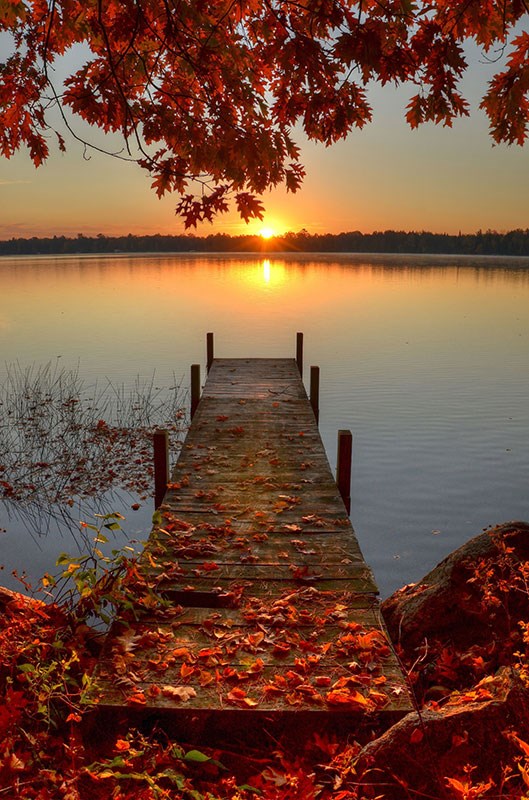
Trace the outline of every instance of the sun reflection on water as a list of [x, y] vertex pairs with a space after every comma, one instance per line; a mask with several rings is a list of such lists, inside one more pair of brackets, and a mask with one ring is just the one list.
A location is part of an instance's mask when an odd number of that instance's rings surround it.
[[248, 276], [257, 289], [265, 289], [269, 291], [276, 291], [284, 287], [288, 277], [285, 263], [280, 261], [273, 261], [269, 259], [263, 259], [252, 271], [251, 277]]

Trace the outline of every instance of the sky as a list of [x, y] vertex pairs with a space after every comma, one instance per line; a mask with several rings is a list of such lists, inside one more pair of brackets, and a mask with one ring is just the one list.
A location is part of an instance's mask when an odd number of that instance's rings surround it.
[[[471, 68], [463, 83], [463, 91], [471, 105], [471, 116], [457, 121], [451, 129], [429, 124], [413, 131], [405, 124], [405, 108], [414, 88], [371, 87], [369, 93], [375, 120], [361, 131], [353, 131], [346, 140], [328, 148], [308, 142], [298, 135], [307, 176], [300, 192], [288, 195], [283, 188], [265, 194], [262, 199], [266, 209], [264, 220], [245, 225], [234, 212], [221, 216], [213, 223], [199, 224], [197, 233], [257, 234], [264, 226], [277, 234], [304, 229], [311, 233], [387, 230], [424, 230], [453, 233], [492, 229], [500, 231], [529, 227], [529, 146], [493, 146], [486, 118], [478, 106], [487, 82], [500, 65], [485, 63], [477, 50], [468, 49]], [[0, 159], [0, 238], [62, 235], [183, 234], [183, 222], [173, 213], [178, 199], [173, 195], [158, 199], [150, 186], [150, 177], [138, 167], [95, 152], [86, 160], [81, 144], [69, 139], [67, 155], [54, 152], [46, 164], [36, 170], [24, 152], [10, 160]]]

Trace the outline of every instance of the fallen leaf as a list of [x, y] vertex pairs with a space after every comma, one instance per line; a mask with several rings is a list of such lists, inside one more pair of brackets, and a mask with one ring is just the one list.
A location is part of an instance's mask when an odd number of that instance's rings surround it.
[[161, 691], [162, 695], [184, 702], [188, 702], [192, 698], [198, 695], [193, 687], [185, 686], [181, 686], [161, 685]]

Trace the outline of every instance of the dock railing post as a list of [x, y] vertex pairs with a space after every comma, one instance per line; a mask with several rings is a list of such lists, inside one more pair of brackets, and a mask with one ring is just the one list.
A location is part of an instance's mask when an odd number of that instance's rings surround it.
[[214, 336], [213, 332], [208, 332], [206, 336], [207, 342], [207, 363], [206, 361], [207, 368], [207, 372], [209, 372], [213, 362], [214, 358]]
[[156, 509], [160, 506], [167, 490], [167, 486], [169, 478], [169, 438], [167, 430], [156, 430], [153, 435], [154, 463], [154, 504]]
[[320, 368], [317, 366], [311, 366], [310, 371], [310, 401], [315, 417], [317, 424], [319, 421], [319, 399], [320, 377]]
[[350, 514], [351, 506], [351, 484], [352, 462], [352, 434], [350, 430], [338, 430], [338, 437], [336, 482], [345, 506], [348, 515]]
[[303, 375], [303, 333], [298, 331], [296, 338], [296, 360], [299, 372], [302, 377]]
[[190, 415], [192, 420], [200, 399], [201, 388], [200, 383], [200, 364], [193, 364], [191, 367], [191, 404]]

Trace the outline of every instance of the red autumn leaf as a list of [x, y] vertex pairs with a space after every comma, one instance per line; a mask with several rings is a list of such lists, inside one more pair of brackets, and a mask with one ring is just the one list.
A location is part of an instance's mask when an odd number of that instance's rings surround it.
[[334, 706], [349, 707], [366, 708], [370, 706], [368, 699], [358, 691], [352, 690], [333, 690], [326, 695], [326, 700], [328, 704]]
[[258, 705], [258, 701], [254, 700], [246, 695], [245, 691], [238, 687], [234, 687], [226, 696], [228, 701], [232, 704], [245, 708], [250, 708], [254, 707]]
[[124, 752], [130, 750], [131, 745], [129, 741], [121, 739], [118, 738], [115, 743], [114, 745], [114, 749], [120, 752]]
[[127, 703], [134, 705], [145, 705], [146, 699], [144, 692], [140, 689], [135, 689], [133, 693], [127, 699]]
[[420, 728], [415, 728], [410, 736], [410, 743], [413, 744], [418, 744], [422, 741], [424, 737], [424, 733], [422, 729]]

